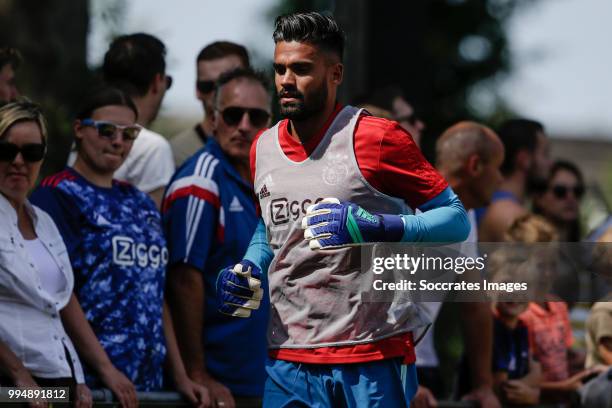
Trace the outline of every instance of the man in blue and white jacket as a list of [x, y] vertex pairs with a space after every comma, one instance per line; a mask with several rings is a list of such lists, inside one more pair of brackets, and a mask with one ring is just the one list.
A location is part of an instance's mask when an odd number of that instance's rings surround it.
[[261, 300], [263, 306], [248, 319], [236, 319], [218, 312], [215, 288], [218, 270], [241, 261], [258, 221], [250, 180], [249, 159], [250, 146], [256, 134], [269, 125], [271, 100], [265, 78], [250, 69], [239, 68], [222, 75], [218, 82], [215, 99], [214, 136], [206, 146], [185, 162], [173, 177], [165, 194], [162, 210], [170, 254], [168, 277], [168, 292], [180, 349], [190, 378], [207, 386], [217, 406], [260, 404], [265, 379], [266, 333], [268, 318], [267, 293]]

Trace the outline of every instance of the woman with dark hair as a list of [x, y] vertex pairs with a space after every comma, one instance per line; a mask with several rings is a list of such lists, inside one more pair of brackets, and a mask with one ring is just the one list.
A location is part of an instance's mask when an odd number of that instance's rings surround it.
[[543, 216], [556, 227], [561, 242], [576, 242], [580, 241], [581, 235], [579, 212], [580, 201], [585, 191], [583, 175], [576, 165], [568, 161], [562, 160], [557, 160], [552, 166], [547, 180], [546, 189], [541, 193], [535, 196], [534, 201], [534, 212]]
[[[546, 182], [545, 189], [534, 196], [533, 207], [534, 213], [541, 215], [555, 227], [559, 242], [579, 242], [581, 238], [580, 217], [579, 205], [584, 192], [584, 180], [581, 172], [575, 164], [564, 160], [557, 160], [552, 165]], [[567, 251], [560, 251], [558, 255], [560, 260], [555, 275], [552, 292], [565, 301], [570, 309], [579, 300], [580, 286], [580, 272], [575, 266], [575, 262], [569, 260]], [[579, 355], [573, 365], [583, 365], [582, 359]]]
[[[33, 200], [50, 213], [64, 238], [75, 274], [75, 292], [89, 322], [113, 364], [131, 380], [139, 391], [161, 390], [163, 385], [163, 365], [166, 360], [176, 388], [192, 402], [201, 406], [208, 405], [208, 394], [205, 388], [192, 382], [187, 376], [179, 354], [169, 314], [164, 301], [165, 272], [168, 254], [161, 226], [161, 217], [150, 197], [129, 184], [114, 180], [113, 175], [127, 157], [141, 129], [136, 123], [137, 109], [128, 95], [117, 89], [106, 87], [91, 93], [74, 123], [77, 158], [73, 166], [43, 180], [40, 187], [33, 193]], [[86, 371], [88, 384], [98, 386], [99, 380]], [[78, 334], [83, 328], [72, 324], [68, 329]]]

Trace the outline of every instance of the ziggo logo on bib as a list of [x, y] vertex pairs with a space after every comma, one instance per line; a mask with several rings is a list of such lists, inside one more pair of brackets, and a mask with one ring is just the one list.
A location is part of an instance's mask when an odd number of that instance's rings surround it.
[[154, 268], [165, 266], [168, 262], [169, 255], [166, 247], [161, 248], [160, 246], [154, 244], [149, 246], [143, 243], [136, 243], [132, 238], [124, 236], [115, 236], [112, 238], [113, 254], [113, 262], [118, 265], [123, 266], [132, 266], [136, 264], [140, 267], [145, 267], [150, 266]]
[[287, 223], [290, 221], [297, 221], [302, 216], [306, 214], [306, 208], [312, 204], [316, 204], [323, 200], [323, 198], [318, 198], [315, 200], [306, 199], [302, 201], [293, 201], [289, 202], [286, 198], [279, 198], [271, 201], [270, 206], [270, 217], [274, 225], [279, 225]]

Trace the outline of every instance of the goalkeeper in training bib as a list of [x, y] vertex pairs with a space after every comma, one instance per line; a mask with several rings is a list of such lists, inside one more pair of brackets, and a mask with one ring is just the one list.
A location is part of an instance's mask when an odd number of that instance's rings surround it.
[[[339, 105], [336, 100], [337, 88], [342, 83], [344, 34], [332, 18], [316, 13], [300, 13], [277, 17], [274, 35], [275, 47], [274, 60], [275, 82], [283, 120], [259, 135], [251, 149], [251, 170], [261, 218], [243, 261], [220, 272], [216, 283], [222, 313], [245, 318], [260, 305], [262, 275], [266, 273], [270, 294], [269, 355], [263, 407], [323, 406], [374, 407], [408, 406], [417, 386], [412, 331], [429, 323], [417, 303], [397, 310], [380, 310], [382, 304], [362, 301], [360, 244], [372, 242], [455, 242], [465, 240], [469, 231], [469, 222], [462, 204], [439, 173], [426, 161], [410, 135], [395, 122], [374, 117], [356, 107]], [[402, 380], [399, 369], [407, 363], [407, 377]], [[416, 207], [423, 213], [413, 216]], [[380, 319], [392, 314], [395, 319]]]

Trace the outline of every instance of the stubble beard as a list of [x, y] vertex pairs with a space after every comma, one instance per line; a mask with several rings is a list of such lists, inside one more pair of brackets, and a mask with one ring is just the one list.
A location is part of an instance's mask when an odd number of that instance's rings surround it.
[[320, 89], [310, 95], [308, 103], [307, 103], [304, 94], [299, 101], [283, 105], [282, 103], [280, 106], [280, 113], [283, 118], [299, 122], [304, 121], [312, 117], [321, 112], [325, 109], [325, 105], [328, 95], [328, 90], [325, 83]]

